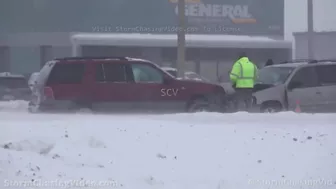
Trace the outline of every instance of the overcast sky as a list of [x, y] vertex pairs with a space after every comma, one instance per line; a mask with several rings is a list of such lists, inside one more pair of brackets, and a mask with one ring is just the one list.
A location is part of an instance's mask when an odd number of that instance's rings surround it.
[[[285, 31], [287, 39], [292, 39], [292, 32], [303, 31], [307, 31], [307, 0], [285, 0]], [[314, 27], [316, 31], [336, 31], [336, 0], [314, 0]]]

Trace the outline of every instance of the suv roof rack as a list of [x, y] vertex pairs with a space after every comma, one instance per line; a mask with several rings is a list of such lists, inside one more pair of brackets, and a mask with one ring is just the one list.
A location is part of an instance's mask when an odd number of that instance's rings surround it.
[[280, 64], [293, 63], [306, 63], [304, 62], [312, 63], [316, 63], [317, 61], [318, 60], [310, 59], [292, 59], [294, 60], [289, 60], [281, 62], [280, 63]]
[[322, 60], [317, 60], [317, 62], [336, 62], [336, 59], [320, 59]]
[[315, 60], [308, 63], [323, 63], [332, 62], [336, 63], [336, 59], [323, 59], [319, 60]]
[[58, 58], [54, 59], [60, 61], [77, 60], [102, 60], [111, 59], [124, 60], [128, 60], [128, 57], [114, 57], [110, 56], [112, 57], [70, 57]]

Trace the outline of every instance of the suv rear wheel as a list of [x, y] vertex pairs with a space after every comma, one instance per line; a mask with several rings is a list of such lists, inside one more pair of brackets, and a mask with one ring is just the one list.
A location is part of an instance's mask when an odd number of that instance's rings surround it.
[[87, 113], [91, 114], [93, 112], [92, 109], [92, 105], [90, 103], [84, 102], [73, 102], [72, 106], [68, 109], [72, 112], [77, 113]]
[[39, 113], [39, 106], [33, 103], [34, 102], [29, 102], [28, 107], [28, 112], [33, 113]]

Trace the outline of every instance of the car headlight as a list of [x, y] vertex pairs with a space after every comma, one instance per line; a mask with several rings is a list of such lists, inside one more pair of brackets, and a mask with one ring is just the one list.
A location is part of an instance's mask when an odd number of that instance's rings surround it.
[[224, 88], [225, 87], [220, 86], [216, 86], [214, 92], [217, 94], [226, 94], [226, 92]]

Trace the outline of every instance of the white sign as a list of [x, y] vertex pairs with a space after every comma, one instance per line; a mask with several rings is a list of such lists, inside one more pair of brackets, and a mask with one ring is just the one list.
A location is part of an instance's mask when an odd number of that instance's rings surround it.
[[179, 90], [177, 89], [161, 89], [161, 96], [177, 96]]
[[[254, 17], [249, 13], [249, 6], [247, 5], [229, 5], [209, 4], [196, 3], [192, 3], [190, 4], [185, 5], [185, 14], [186, 16], [195, 17], [223, 17], [233, 19], [231, 20], [238, 19], [250, 19]], [[176, 5], [175, 11], [178, 16], [178, 8]]]

